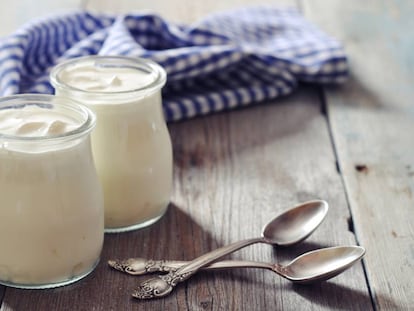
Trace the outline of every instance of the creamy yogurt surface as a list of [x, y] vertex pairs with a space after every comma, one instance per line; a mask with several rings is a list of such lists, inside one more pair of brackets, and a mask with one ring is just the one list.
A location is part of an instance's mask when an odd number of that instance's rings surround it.
[[60, 80], [66, 84], [74, 88], [85, 91], [113, 93], [130, 91], [142, 88], [152, 83], [156, 77], [152, 74], [146, 72], [135, 68], [108, 66], [91, 63], [89, 64], [83, 64], [75, 65], [61, 72], [59, 75]]
[[31, 105], [20, 109], [6, 109], [0, 110], [0, 134], [10, 135], [24, 137], [39, 137], [52, 136], [64, 134], [74, 130], [82, 124], [79, 121], [55, 110], [44, 108], [35, 105]]

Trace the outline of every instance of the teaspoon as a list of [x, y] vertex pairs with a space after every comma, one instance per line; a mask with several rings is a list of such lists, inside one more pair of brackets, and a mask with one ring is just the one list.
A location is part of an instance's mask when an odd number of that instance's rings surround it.
[[328, 203], [322, 200], [316, 200], [303, 203], [279, 215], [266, 225], [262, 231], [262, 236], [259, 238], [254, 238], [240, 241], [217, 249], [203, 255], [189, 262], [185, 265], [174, 271], [170, 271], [168, 274], [152, 278], [140, 284], [139, 288], [134, 293], [134, 297], [142, 299], [158, 298], [168, 295], [178, 283], [182, 282], [194, 275], [201, 268], [208, 265], [224, 256], [249, 245], [257, 243], [264, 243], [282, 246], [288, 246], [299, 242], [305, 239], [318, 227], [325, 217], [328, 210]]
[[[340, 246], [336, 247], [324, 248], [302, 254], [286, 265], [282, 265], [275, 263], [266, 263], [250, 261], [229, 260], [217, 262], [202, 268], [202, 270], [218, 270], [232, 268], [257, 268], [268, 269], [289, 280], [295, 283], [306, 284], [327, 280], [336, 276], [346, 270], [363, 257], [365, 253], [365, 248], [358, 246]], [[120, 262], [113, 261], [109, 264], [114, 268], [132, 275], [142, 275], [153, 272], [163, 272], [176, 270], [189, 262], [183, 261], [178, 261], [146, 260], [142, 258], [133, 258]], [[128, 269], [123, 268], [127, 265]], [[136, 293], [133, 293], [134, 298]]]

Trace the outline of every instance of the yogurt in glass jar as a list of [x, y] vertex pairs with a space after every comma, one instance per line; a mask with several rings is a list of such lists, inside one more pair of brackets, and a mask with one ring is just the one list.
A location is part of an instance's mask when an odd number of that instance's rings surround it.
[[169, 203], [172, 187], [172, 147], [162, 108], [161, 89], [166, 81], [166, 73], [160, 66], [149, 60], [137, 58], [101, 56], [90, 56], [70, 60], [56, 66], [51, 73], [51, 81], [57, 95], [70, 98], [86, 105], [97, 114], [97, 124], [92, 136], [92, 147], [94, 159], [104, 192], [105, 219], [105, 232], [130, 231], [150, 225], [160, 219], [165, 212]]
[[91, 272], [98, 262], [103, 244], [104, 228], [103, 196], [93, 161], [90, 144], [90, 133], [95, 124], [95, 115], [87, 108], [69, 100], [47, 95], [27, 94], [0, 98], [0, 284], [22, 288], [49, 288], [68, 284], [77, 281]]

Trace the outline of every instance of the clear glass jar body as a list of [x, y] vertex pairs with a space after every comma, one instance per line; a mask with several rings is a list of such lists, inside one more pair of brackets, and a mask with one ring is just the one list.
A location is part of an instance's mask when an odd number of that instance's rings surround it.
[[[117, 57], [89, 57], [71, 60], [58, 66], [53, 70], [51, 79], [57, 95], [71, 98], [86, 105], [97, 114], [97, 125], [92, 135], [92, 147], [95, 163], [104, 192], [105, 218], [105, 232], [120, 232], [133, 230], [147, 226], [157, 221], [165, 212], [169, 203], [172, 187], [172, 148], [169, 134], [163, 114], [162, 108], [161, 89], [165, 82], [165, 72], [160, 66], [146, 60]], [[116, 66], [140, 69], [141, 68], [154, 75], [155, 79], [151, 84], [138, 89], [121, 92], [92, 92], [75, 89], [70, 85], [59, 79], [60, 73], [79, 64], [93, 64], [96, 60], [108, 66]]]
[[32, 105], [77, 119], [81, 124], [76, 130], [60, 135], [54, 135], [43, 137], [24, 137], [5, 135], [0, 132], [0, 196], [1, 200], [0, 217], [0, 284], [21, 288], [50, 288], [72, 283], [89, 274], [98, 263], [103, 244], [104, 233], [103, 196], [92, 158], [89, 134], [95, 123], [95, 117], [86, 107], [47, 95], [33, 95], [27, 94], [0, 99], [0, 111], [7, 109], [19, 110]]

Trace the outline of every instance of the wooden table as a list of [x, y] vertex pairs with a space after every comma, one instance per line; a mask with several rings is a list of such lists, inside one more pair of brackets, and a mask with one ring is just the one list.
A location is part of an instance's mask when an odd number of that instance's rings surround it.
[[[336, 87], [302, 86], [292, 95], [252, 107], [218, 114], [169, 125], [174, 147], [175, 187], [171, 205], [165, 217], [150, 228], [130, 233], [106, 235], [101, 263], [91, 275], [76, 284], [52, 290], [22, 290], [0, 287], [1, 310], [357, 310], [412, 310], [414, 303], [414, 239], [414, 22], [412, 1], [377, 1], [306, 0], [284, 2], [298, 6], [305, 16], [344, 42], [350, 60], [351, 78], [345, 85]], [[336, 278], [324, 283], [310, 286], [296, 286], [268, 271], [252, 269], [200, 273], [177, 288], [172, 295], [164, 299], [148, 301], [132, 300], [130, 293], [144, 277], [131, 277], [109, 269], [105, 262], [110, 258], [144, 257], [149, 258], [186, 260], [236, 240], [258, 236], [262, 227], [270, 218], [301, 201], [317, 198], [328, 200], [330, 208], [326, 221], [306, 242], [291, 248], [273, 248], [267, 245], [255, 245], [234, 254], [230, 258], [275, 262], [285, 262], [306, 251], [321, 247], [348, 244], [359, 244], [366, 247], [367, 253], [363, 261]], [[208, 13], [256, 1], [184, 1], [38, 0], [1, 1], [1, 35], [8, 34], [27, 19], [53, 11], [82, 8], [120, 12], [151, 8], [172, 21], [191, 22]]]

